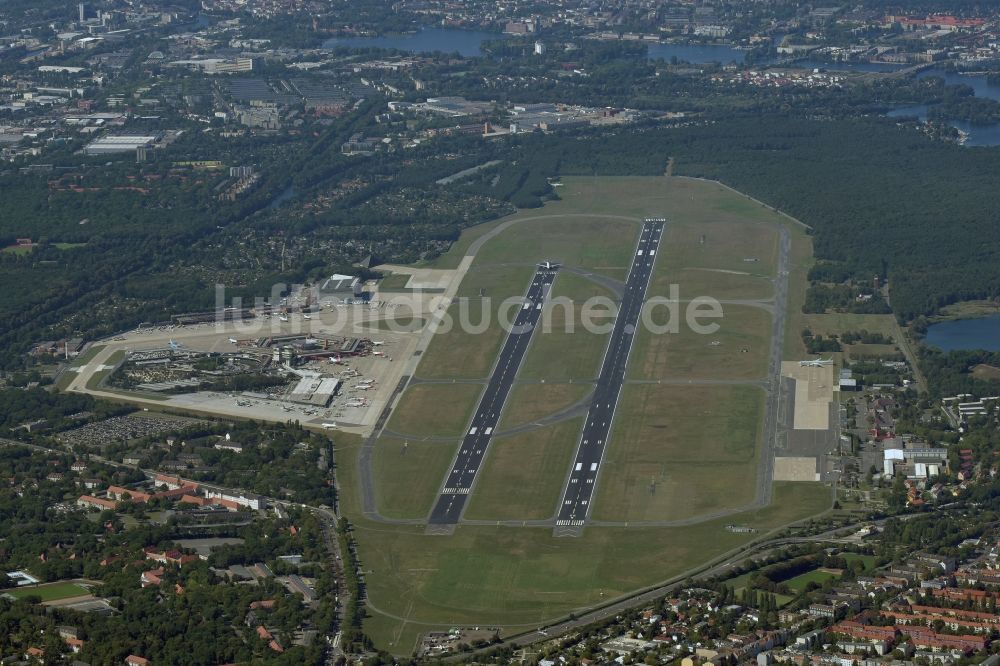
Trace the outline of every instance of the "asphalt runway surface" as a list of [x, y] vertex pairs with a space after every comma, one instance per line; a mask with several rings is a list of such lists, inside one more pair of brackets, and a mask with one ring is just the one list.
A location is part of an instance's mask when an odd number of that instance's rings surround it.
[[566, 530], [565, 527], [578, 528], [583, 526], [589, 513], [592, 499], [624, 379], [627, 363], [655, 261], [655, 257], [665, 224], [662, 219], [644, 221], [639, 241], [625, 285], [624, 292], [603, 362], [593, 398], [572, 466], [565, 484], [556, 522], [556, 535], [577, 535], [579, 530]]
[[543, 303], [550, 293], [556, 270], [540, 268], [534, 275], [523, 305], [515, 316], [514, 321], [463, 441], [428, 521], [430, 525], [453, 525], [459, 522], [489, 444], [536, 326], [542, 314]]

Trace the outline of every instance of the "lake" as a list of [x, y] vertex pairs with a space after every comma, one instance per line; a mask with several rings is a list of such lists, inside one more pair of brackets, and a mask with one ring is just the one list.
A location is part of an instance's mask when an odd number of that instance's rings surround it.
[[924, 340], [926, 344], [944, 351], [975, 350], [1000, 351], [1000, 314], [985, 317], [968, 319], [946, 321], [934, 324], [928, 327]]
[[389, 34], [372, 37], [352, 37], [327, 39], [323, 44], [324, 48], [334, 48], [340, 46], [358, 48], [374, 47], [399, 50], [416, 53], [431, 53], [437, 51], [448, 53], [458, 52], [462, 56], [469, 57], [481, 55], [480, 46], [484, 41], [502, 38], [503, 34], [451, 28], [425, 28], [413, 33]]
[[[922, 71], [918, 74], [918, 78], [925, 78], [932, 76], [943, 78], [948, 85], [966, 85], [972, 88], [977, 96], [1000, 101], [1000, 86], [989, 84], [985, 75], [963, 75], [953, 72], [947, 72], [936, 68]], [[1000, 145], [1000, 124], [988, 125], [975, 125], [966, 121], [952, 119], [949, 124], [967, 134], [968, 137], [964, 145], [973, 147], [994, 146]], [[927, 105], [914, 106], [897, 108], [887, 113], [888, 117], [915, 117], [922, 121], [927, 121]]]
[[950, 85], [965, 85], [970, 87], [974, 90], [977, 97], [981, 97], [988, 98], [1000, 101], [1000, 85], [996, 85], [990, 84], [984, 74], [964, 75], [935, 68], [923, 71], [918, 74], [917, 78], [926, 78], [932, 76], [943, 78], [946, 83]]

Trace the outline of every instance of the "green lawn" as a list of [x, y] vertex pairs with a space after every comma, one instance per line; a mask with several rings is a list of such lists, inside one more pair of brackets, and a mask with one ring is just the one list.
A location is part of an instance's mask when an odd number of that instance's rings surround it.
[[[580, 538], [554, 539], [548, 528], [460, 527], [451, 537], [427, 536], [420, 527], [393, 527], [358, 521], [355, 531], [367, 576], [369, 598], [376, 609], [406, 619], [405, 623], [370, 610], [375, 618], [364, 626], [379, 647], [388, 648], [399, 636], [410, 636], [417, 626], [425, 630], [457, 624], [483, 624], [504, 626], [506, 635], [629, 592], [680, 575], [751, 540], [751, 536], [729, 532], [723, 526], [731, 521], [766, 529], [810, 516], [829, 507], [829, 490], [818, 484], [804, 484], [796, 488], [775, 484], [775, 506], [689, 527], [664, 529], [588, 528]], [[390, 646], [406, 655], [411, 647], [405, 642]]]
[[874, 568], [876, 560], [875, 556], [855, 553], [843, 553], [839, 556], [851, 563], [858, 561], [862, 562], [866, 570]]
[[428, 514], [448, 471], [459, 444], [458, 438], [453, 442], [426, 442], [383, 436], [377, 441], [373, 458], [373, 466], [376, 479], [376, 503], [380, 513], [389, 518], [423, 518]]
[[759, 432], [765, 397], [761, 388], [745, 386], [700, 386], [626, 385], [623, 390], [594, 499], [594, 517], [606, 520], [674, 520], [750, 503], [754, 498], [759, 447]]
[[483, 387], [477, 384], [417, 384], [409, 386], [400, 399], [388, 423], [387, 428], [397, 433], [416, 436], [434, 436], [461, 437], [476, 404]]
[[[772, 322], [770, 312], [761, 308], [727, 304], [722, 307], [722, 317], [699, 320], [698, 326], [715, 324], [719, 327], [713, 333], [702, 333], [688, 326], [682, 317], [678, 332], [655, 334], [646, 326], [640, 326], [628, 368], [628, 376], [633, 379], [736, 379], [759, 380], [766, 376]], [[665, 309], [656, 308], [651, 316], [653, 324], [665, 327], [671, 318]]]
[[513, 388], [504, 408], [498, 432], [502, 432], [513, 427], [533, 422], [576, 403], [593, 390], [593, 384], [587, 383], [534, 383], [516, 384]]
[[814, 570], [800, 575], [783, 582], [789, 587], [797, 593], [803, 591], [809, 583], [816, 583], [821, 585], [828, 580], [836, 578], [834, 574], [827, 572], [818, 570]]
[[569, 470], [583, 422], [582, 417], [516, 435], [493, 439], [466, 511], [466, 518], [491, 520], [544, 519], [555, 515], [564, 481]]
[[66, 582], [60, 582], [33, 586], [27, 586], [4, 590], [3, 593], [8, 594], [15, 598], [20, 599], [31, 596], [39, 596], [43, 602], [52, 601], [74, 597], [82, 596], [90, 594], [88, 589], [76, 583]]

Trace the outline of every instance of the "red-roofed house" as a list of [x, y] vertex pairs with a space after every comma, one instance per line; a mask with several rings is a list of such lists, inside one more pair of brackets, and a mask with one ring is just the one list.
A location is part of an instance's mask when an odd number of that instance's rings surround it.
[[81, 495], [77, 501], [77, 506], [84, 508], [96, 508], [100, 510], [113, 510], [117, 509], [117, 501], [99, 498], [89, 495]]

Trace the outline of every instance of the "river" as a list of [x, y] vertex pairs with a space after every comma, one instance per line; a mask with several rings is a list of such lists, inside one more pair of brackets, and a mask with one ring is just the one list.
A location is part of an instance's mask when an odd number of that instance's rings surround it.
[[975, 350], [1000, 351], [1000, 314], [984, 317], [946, 321], [933, 324], [928, 327], [924, 340], [927, 345], [946, 351]]
[[746, 56], [746, 51], [726, 45], [705, 45], [691, 44], [649, 43], [647, 57], [651, 60], [663, 59], [669, 63], [675, 57], [680, 61], [696, 64], [702, 64], [712, 62], [727, 64], [731, 62], [743, 63]]
[[[325, 48], [346, 47], [371, 47], [388, 48], [417, 53], [430, 53], [436, 51], [447, 53], [457, 52], [465, 57], [480, 56], [482, 42], [505, 37], [498, 33], [452, 28], [424, 28], [413, 33], [389, 34], [373, 37], [328, 38], [323, 44]], [[669, 61], [673, 58], [695, 64], [714, 62], [727, 63], [744, 61], [746, 52], [728, 45], [698, 45], [649, 43], [647, 57], [651, 60], [662, 59]]]

